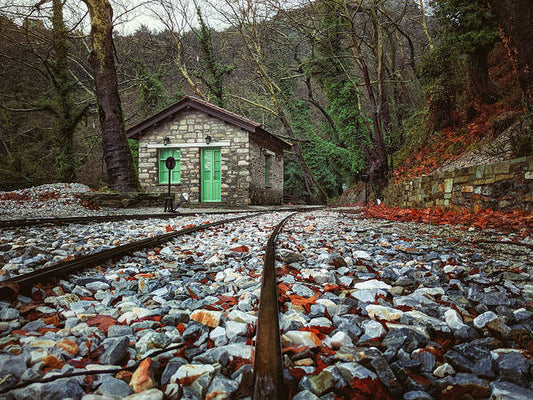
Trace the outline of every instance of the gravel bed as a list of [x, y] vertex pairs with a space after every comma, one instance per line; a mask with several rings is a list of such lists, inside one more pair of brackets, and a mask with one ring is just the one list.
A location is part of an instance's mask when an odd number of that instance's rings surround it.
[[[162, 399], [164, 393], [169, 399], [188, 398], [228, 398], [241, 390], [243, 398], [249, 395], [251, 371], [251, 344], [254, 336], [265, 242], [274, 227], [287, 213], [259, 215], [243, 222], [235, 222], [173, 240], [161, 248], [137, 252], [116, 262], [60, 280], [58, 287], [34, 288], [31, 298], [19, 295], [16, 303], [0, 302], [0, 376], [7, 377], [0, 384], [0, 391], [16, 383], [79, 371], [132, 367], [133, 371], [125, 371], [88, 378], [82, 376], [66, 378], [47, 383], [34, 383], [27, 387], [7, 392], [6, 399], [49, 398], [69, 398], [89, 400], [108, 398]], [[183, 348], [156, 355], [159, 350], [171, 347], [181, 343]]]
[[[9, 229], [0, 229], [0, 264], [4, 264], [0, 269], [0, 281], [58, 263], [62, 261], [71, 259], [83, 254], [90, 254], [146, 238], [164, 234], [171, 230], [179, 230], [186, 226], [197, 225], [207, 222], [212, 222], [227, 218], [227, 215], [217, 214], [193, 215], [164, 219], [130, 220], [97, 223], [93, 224], [72, 224], [56, 226], [45, 226]], [[234, 214], [237, 216], [246, 214]]]
[[[277, 261], [280, 302], [280, 318], [286, 375], [294, 400], [352, 398], [367, 399], [498, 398], [533, 399], [533, 368], [531, 348], [533, 341], [533, 298], [531, 237], [417, 224], [362, 219], [357, 215], [326, 211], [292, 217], [278, 239]], [[67, 373], [117, 369], [115, 373], [62, 378], [48, 383], [38, 383], [0, 395], [7, 399], [63, 399], [103, 400], [114, 399], [202, 399], [249, 398], [252, 380], [251, 363], [265, 242], [275, 226], [288, 212], [261, 215], [176, 239], [159, 248], [144, 251], [64, 279], [54, 287], [34, 287], [30, 298], [21, 295], [13, 302], [0, 302], [0, 393], [16, 384]], [[124, 221], [94, 225], [74, 225], [56, 228], [22, 228], [6, 231], [10, 238], [0, 243], [3, 259], [21, 257], [22, 265], [33, 256], [28, 249], [48, 257], [66, 244], [69, 253], [83, 247], [94, 249], [165, 231], [168, 224], [178, 227], [193, 223], [181, 216], [175, 220]], [[218, 216], [194, 216], [199, 223]], [[512, 241], [518, 244], [485, 243]]]
[[[285, 248], [278, 250], [282, 260], [278, 266], [281, 297], [281, 323], [285, 362], [295, 399], [317, 399], [349, 398], [356, 393], [368, 393], [363, 398], [387, 398], [387, 393], [394, 398], [414, 399], [455, 398], [468, 395], [472, 398], [533, 398], [531, 347], [533, 336], [531, 304], [533, 297], [531, 250], [527, 247], [505, 245], [482, 249], [470, 245], [480, 238], [481, 232], [453, 232], [449, 229], [413, 224], [362, 220], [329, 213], [317, 213], [316, 216], [299, 216], [289, 222], [286, 232], [278, 238]], [[484, 236], [485, 240], [501, 240], [497, 237]], [[457, 245], [458, 237], [465, 244]]]

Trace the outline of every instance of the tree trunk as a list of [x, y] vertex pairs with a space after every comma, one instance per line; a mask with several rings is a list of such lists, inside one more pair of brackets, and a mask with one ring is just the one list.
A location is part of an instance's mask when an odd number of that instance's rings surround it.
[[492, 83], [489, 76], [489, 71], [488, 56], [493, 47], [484, 46], [476, 49], [474, 53], [469, 55], [469, 64], [468, 68], [469, 72], [469, 78], [471, 95], [474, 100], [479, 100], [485, 104], [493, 104], [496, 100], [496, 89]]
[[94, 71], [94, 75], [100, 122], [102, 131], [104, 158], [110, 188], [121, 191], [139, 191], [139, 183], [134, 166], [126, 135], [118, 87], [114, 56], [114, 46], [112, 34], [113, 27], [112, 20], [112, 8], [108, 0], [81, 0], [87, 5], [91, 19], [91, 34], [92, 50], [90, 56], [90, 62]]
[[523, 102], [527, 111], [533, 111], [533, 25], [531, 22], [533, 19], [533, 4], [531, 0], [487, 0], [497, 20], [503, 42], [507, 49], [509, 57], [516, 72], [523, 95]]

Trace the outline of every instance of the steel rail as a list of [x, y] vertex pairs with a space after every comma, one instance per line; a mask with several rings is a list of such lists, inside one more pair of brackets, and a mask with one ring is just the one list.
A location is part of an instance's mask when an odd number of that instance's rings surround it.
[[168, 233], [130, 243], [88, 255], [84, 255], [69, 261], [63, 262], [22, 275], [0, 282], [0, 300], [11, 298], [17, 289], [19, 290], [27, 288], [31, 284], [48, 280], [75, 271], [91, 267], [108, 260], [124, 256], [134, 251], [149, 247], [153, 247], [169, 241], [176, 237], [192, 233], [223, 224], [246, 219], [262, 214], [261, 212], [237, 217], [214, 222], [203, 224], [173, 232]]
[[69, 217], [47, 218], [34, 218], [10, 220], [0, 220], [0, 228], [8, 228], [21, 227], [45, 225], [49, 224], [53, 225], [57, 225], [75, 223], [88, 223], [97, 222], [118, 221], [131, 219], [132, 220], [140, 220], [153, 218], [156, 219], [164, 219], [179, 216], [179, 213], [157, 213], [153, 214], [108, 215], [88, 216]]
[[278, 234], [287, 220], [297, 213], [293, 213], [282, 220], [275, 229], [267, 242], [263, 269], [257, 327], [254, 364], [252, 400], [284, 400], [288, 398], [288, 391], [283, 379], [284, 375], [279, 322], [279, 312], [275, 263], [275, 242]]

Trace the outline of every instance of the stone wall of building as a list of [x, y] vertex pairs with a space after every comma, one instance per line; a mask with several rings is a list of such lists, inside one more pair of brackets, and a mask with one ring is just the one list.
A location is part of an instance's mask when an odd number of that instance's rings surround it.
[[[251, 178], [250, 187], [250, 195], [252, 204], [265, 205], [282, 204], [283, 198], [283, 163], [282, 150], [277, 148], [265, 138], [255, 137], [250, 140], [250, 174]], [[265, 173], [266, 167], [266, 157], [269, 157], [270, 166], [269, 171], [269, 186], [266, 185], [266, 177]]]
[[401, 207], [421, 208], [440, 207], [446, 209], [469, 209], [473, 211], [487, 208], [497, 210], [503, 210], [520, 209], [531, 212], [533, 211], [533, 157], [529, 156], [497, 163], [470, 167], [449, 171], [441, 172], [392, 185], [386, 188], [384, 195], [384, 203], [391, 205]]
[[[158, 149], [152, 146], [158, 146], [162, 148], [179, 148], [181, 155], [181, 183], [172, 185], [171, 191], [177, 194], [188, 194], [191, 202], [200, 202], [200, 160], [201, 148], [207, 147], [205, 137], [208, 133], [211, 137], [212, 147], [219, 147], [216, 142], [227, 142], [230, 146], [221, 146], [221, 193], [222, 203], [233, 204], [250, 204], [249, 190], [250, 180], [249, 165], [250, 161], [248, 132], [218, 119], [197, 111], [192, 110], [180, 113], [176, 119], [169, 119], [161, 123], [139, 139], [139, 177], [143, 190], [150, 192], [166, 192], [169, 184], [158, 184]], [[166, 136], [171, 140], [167, 146], [163, 146], [163, 141]]]

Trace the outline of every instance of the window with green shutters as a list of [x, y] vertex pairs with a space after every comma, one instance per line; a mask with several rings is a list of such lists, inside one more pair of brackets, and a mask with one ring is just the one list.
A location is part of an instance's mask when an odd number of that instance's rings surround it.
[[265, 186], [268, 187], [270, 186], [270, 178], [271, 160], [271, 155], [265, 155]]
[[178, 149], [163, 148], [158, 150], [158, 160], [159, 184], [168, 184], [169, 180], [169, 171], [166, 166], [165, 162], [168, 157], [173, 157], [176, 161], [176, 165], [171, 174], [171, 183], [174, 184], [180, 183], [181, 174], [180, 167], [180, 150]]

